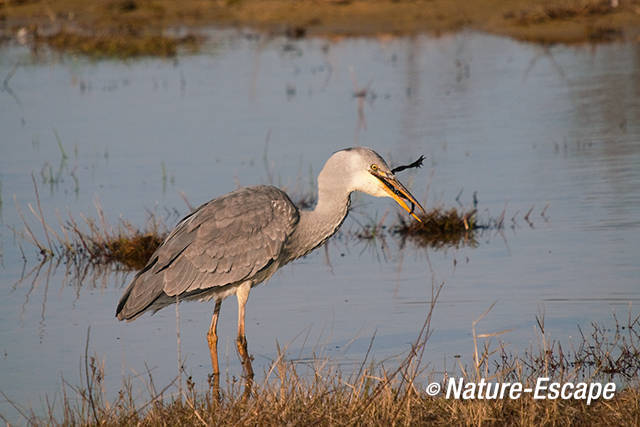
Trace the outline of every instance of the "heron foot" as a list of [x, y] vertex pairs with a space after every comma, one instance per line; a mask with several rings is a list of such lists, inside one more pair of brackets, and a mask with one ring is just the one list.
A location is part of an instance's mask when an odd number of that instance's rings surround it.
[[220, 375], [214, 372], [214, 373], [208, 375], [208, 381], [211, 391], [212, 400], [212, 404], [219, 403], [221, 400], [219, 381]]
[[253, 357], [248, 354], [247, 347], [247, 341], [245, 336], [238, 336], [236, 341], [237, 349], [241, 359], [243, 367], [245, 383], [245, 387], [242, 398], [244, 402], [248, 399], [251, 394], [252, 387], [254, 375], [252, 364]]
[[219, 369], [217, 349], [218, 338], [217, 335], [217, 323], [221, 305], [221, 300], [216, 300], [216, 302], [209, 330], [207, 334], [207, 340], [210, 351], [213, 372], [209, 377], [209, 381], [212, 391], [212, 396], [215, 400], [220, 401], [219, 382]]

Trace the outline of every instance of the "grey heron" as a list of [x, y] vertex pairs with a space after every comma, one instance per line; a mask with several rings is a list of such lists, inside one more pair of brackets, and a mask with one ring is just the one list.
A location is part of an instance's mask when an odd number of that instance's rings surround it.
[[248, 378], [253, 376], [246, 346], [245, 327], [245, 307], [251, 288], [268, 279], [281, 267], [293, 260], [307, 254], [322, 244], [336, 232], [347, 216], [350, 205], [350, 193], [360, 191], [376, 197], [390, 197], [418, 220], [414, 207], [424, 210], [415, 198], [398, 180], [383, 158], [370, 148], [358, 147], [337, 151], [328, 159], [317, 178], [318, 200], [314, 210], [299, 210], [284, 191], [272, 186], [261, 186], [242, 188], [205, 203], [181, 220], [151, 257], [147, 264], [134, 278], [126, 289], [117, 306], [116, 315], [119, 320], [133, 320], [150, 310], [154, 312], [179, 300], [215, 300], [215, 306], [207, 336], [211, 357], [214, 379], [219, 375], [217, 352], [217, 321], [223, 299], [235, 293], [238, 303], [238, 331], [237, 346]]

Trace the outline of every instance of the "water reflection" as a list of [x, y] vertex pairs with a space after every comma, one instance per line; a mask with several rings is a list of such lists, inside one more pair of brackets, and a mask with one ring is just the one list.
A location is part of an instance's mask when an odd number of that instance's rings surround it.
[[[489, 244], [495, 239], [499, 239], [508, 248], [507, 237], [503, 228], [496, 228], [495, 224], [443, 239], [433, 239], [428, 236], [415, 236], [399, 233], [382, 221], [373, 223], [374, 230], [359, 222], [356, 217], [371, 219], [359, 209], [351, 213], [354, 223], [351, 228], [339, 231], [318, 250], [322, 253], [323, 262], [333, 276], [333, 264], [337, 258], [352, 257], [357, 254], [358, 258], [366, 257], [380, 264], [392, 264], [397, 274], [402, 275], [405, 257], [417, 258], [422, 262], [426, 263], [431, 271], [431, 278], [435, 276], [429, 255], [441, 251], [449, 252], [454, 254], [464, 247], [475, 248], [482, 244]], [[60, 291], [70, 288], [73, 292], [73, 302], [81, 301], [82, 293], [111, 289], [115, 291], [123, 289], [130, 281], [136, 270], [127, 265], [116, 262], [102, 263], [90, 258], [79, 255], [71, 257], [44, 257], [38, 263], [30, 257], [23, 260], [19, 278], [11, 287], [11, 294], [23, 296], [19, 318], [21, 327], [25, 327], [25, 317], [29, 316], [29, 307], [39, 312], [39, 335], [41, 342], [47, 331], [47, 301], [51, 282], [60, 283]], [[247, 365], [246, 337], [241, 348], [238, 343], [238, 350], [244, 365]], [[469, 263], [468, 256], [460, 261], [457, 255], [453, 255], [452, 260], [454, 270], [459, 262]], [[27, 250], [33, 244], [24, 236], [17, 236]], [[33, 305], [31, 299], [37, 294], [42, 303], [37, 307]], [[504, 221], [504, 211], [501, 216], [492, 219], [492, 221]], [[510, 227], [513, 231], [522, 226], [514, 223]], [[397, 281], [394, 293], [397, 295], [399, 283]], [[424, 304], [424, 301], [416, 301], [412, 303]]]
[[124, 266], [112, 265], [101, 265], [88, 262], [71, 262], [67, 263], [60, 259], [47, 258], [34, 265], [29, 265], [28, 261], [24, 261], [21, 274], [19, 280], [11, 286], [11, 293], [17, 292], [21, 288], [24, 292], [24, 299], [20, 313], [20, 321], [23, 322], [32, 295], [39, 287], [44, 286], [42, 298], [41, 317], [41, 325], [46, 324], [45, 319], [47, 296], [50, 283], [53, 277], [55, 282], [59, 282], [62, 288], [68, 287], [74, 289], [74, 297], [76, 301], [80, 299], [82, 288], [87, 291], [104, 289], [111, 284], [115, 283], [118, 288], [122, 287], [129, 277], [130, 269]]

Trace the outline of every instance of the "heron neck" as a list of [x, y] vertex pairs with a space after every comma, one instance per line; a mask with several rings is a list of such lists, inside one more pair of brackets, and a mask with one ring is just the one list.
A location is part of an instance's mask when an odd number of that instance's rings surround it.
[[299, 223], [294, 233], [289, 240], [290, 243], [287, 249], [288, 257], [287, 262], [305, 255], [317, 247], [321, 245], [337, 231], [347, 216], [350, 204], [350, 192], [346, 191], [325, 191], [321, 185], [319, 189], [318, 201], [314, 210], [301, 210]]

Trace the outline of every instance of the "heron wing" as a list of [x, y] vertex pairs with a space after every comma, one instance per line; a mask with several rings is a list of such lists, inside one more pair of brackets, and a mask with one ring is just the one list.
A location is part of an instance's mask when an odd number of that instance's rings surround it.
[[287, 239], [293, 231], [299, 219], [298, 210], [285, 193], [273, 186], [259, 186], [240, 189], [204, 204], [181, 221], [152, 256], [148, 264], [135, 278], [123, 296], [118, 308], [118, 318], [135, 318], [152, 305], [154, 301], [164, 294], [171, 297], [187, 295], [196, 292], [248, 280], [277, 259]]

